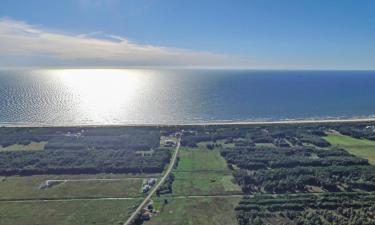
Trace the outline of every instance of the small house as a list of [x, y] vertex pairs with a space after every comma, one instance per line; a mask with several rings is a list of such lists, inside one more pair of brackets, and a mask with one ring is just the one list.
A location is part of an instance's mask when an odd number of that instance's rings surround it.
[[147, 193], [151, 188], [151, 186], [147, 184], [143, 186], [143, 193]]
[[147, 184], [150, 186], [153, 186], [156, 182], [156, 178], [150, 178], [147, 180]]
[[165, 141], [165, 146], [170, 147], [176, 146], [176, 142], [172, 140], [168, 139], [166, 140]]

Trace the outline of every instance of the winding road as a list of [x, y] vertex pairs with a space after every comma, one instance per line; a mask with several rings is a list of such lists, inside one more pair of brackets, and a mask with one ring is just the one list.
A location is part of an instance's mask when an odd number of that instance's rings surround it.
[[131, 224], [139, 215], [141, 211], [144, 207], [150, 200], [153, 195], [156, 191], [164, 182], [167, 178], [168, 176], [171, 172], [174, 166], [179, 152], [180, 146], [180, 142], [181, 138], [179, 138], [177, 142], [176, 148], [172, 157], [172, 159], [165, 173], [159, 181], [152, 189], [142, 202], [127, 220], [123, 225], [131, 225]]

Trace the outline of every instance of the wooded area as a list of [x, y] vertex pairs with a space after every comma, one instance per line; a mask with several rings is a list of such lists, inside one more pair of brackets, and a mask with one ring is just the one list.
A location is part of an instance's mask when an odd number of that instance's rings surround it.
[[[159, 130], [148, 128], [56, 128], [2, 128], [0, 134], [0, 142], [3, 147], [15, 144], [19, 144], [26, 145], [32, 142], [44, 141], [47, 142], [44, 149], [39, 151], [8, 151], [0, 152], [0, 175], [7, 175], [57, 174], [103, 173], [139, 173], [143, 172], [154, 173], [162, 172], [165, 166], [169, 162], [171, 154], [169, 150], [164, 148], [159, 148], [160, 134]], [[137, 151], [147, 151], [151, 154], [141, 154]]]
[[[226, 160], [233, 173], [235, 182], [241, 185], [243, 192], [249, 195], [242, 200], [236, 208], [237, 220], [240, 225], [282, 224], [301, 225], [326, 225], [330, 224], [361, 225], [375, 224], [375, 167], [369, 164], [368, 160], [352, 154], [338, 145], [332, 146], [326, 139], [326, 135], [347, 135], [357, 139], [374, 140], [375, 134], [375, 126], [371, 123], [358, 123], [354, 124], [338, 123], [330, 124], [261, 125], [247, 126], [207, 127], [207, 129], [197, 129], [195, 133], [190, 132], [182, 138], [182, 144], [188, 146], [196, 146], [200, 141], [212, 142], [206, 145], [222, 147], [221, 154]], [[256, 196], [250, 198], [250, 194]]]

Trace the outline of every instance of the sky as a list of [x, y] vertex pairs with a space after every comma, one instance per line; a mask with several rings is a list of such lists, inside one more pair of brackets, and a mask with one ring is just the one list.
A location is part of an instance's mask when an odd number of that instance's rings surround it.
[[188, 0], [29, 0], [1, 0], [0, 9], [0, 67], [119, 67], [138, 66], [217, 67], [268, 69], [375, 69], [375, 1], [371, 0]]

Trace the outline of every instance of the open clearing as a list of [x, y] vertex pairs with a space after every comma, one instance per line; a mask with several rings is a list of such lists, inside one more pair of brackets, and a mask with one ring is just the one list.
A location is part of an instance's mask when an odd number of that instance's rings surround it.
[[224, 159], [220, 154], [219, 149], [209, 150], [206, 147], [205, 143], [200, 143], [197, 148], [181, 148], [180, 153], [180, 161], [177, 169], [173, 172], [175, 176], [175, 180], [173, 183], [173, 195], [179, 196], [180, 195], [202, 195], [235, 194], [242, 194], [240, 187], [231, 181], [233, 177], [231, 172], [228, 168]]
[[0, 145], [0, 152], [3, 151], [35, 151], [44, 150], [45, 146], [48, 142], [43, 141], [41, 142], [32, 142], [29, 144], [25, 145], [19, 144], [15, 144], [5, 147], [4, 147]]
[[213, 170], [220, 171], [227, 171], [227, 165], [225, 161], [221, 156], [218, 150], [208, 150], [204, 145], [199, 145], [199, 148], [192, 148], [182, 147], [179, 155], [180, 159], [179, 165], [176, 172], [188, 172], [201, 171], [203, 170], [208, 171], [208, 170], [215, 171]]
[[358, 139], [343, 135], [339, 135], [331, 134], [326, 137], [323, 137], [334, 146], [340, 147], [345, 149], [351, 153], [360, 157], [368, 159], [371, 164], [375, 165], [375, 141], [373, 141], [365, 139]]
[[[16, 176], [8, 177], [0, 179], [0, 200], [29, 199], [37, 199], [86, 198], [122, 197], [142, 197], [141, 186], [143, 178], [132, 175], [123, 174], [111, 175], [100, 174], [98, 175], [61, 175], [57, 176], [49, 175], [39, 175], [23, 177]], [[57, 182], [49, 188], [43, 189], [39, 188], [40, 184], [47, 180], [67, 180], [67, 182]], [[92, 180], [94, 179], [108, 179], [106, 180]]]
[[[233, 225], [237, 224], [234, 209], [242, 197], [232, 197], [228, 198], [222, 197], [208, 198], [210, 197], [181, 199], [175, 198], [163, 198], [163, 197], [155, 201], [155, 208], [161, 212], [153, 216], [151, 220], [144, 223], [147, 225], [208, 225]], [[164, 199], [167, 199], [168, 203], [164, 205]]]
[[117, 224], [127, 218], [141, 200], [103, 200], [99, 201], [83, 200], [71, 202], [24, 202], [20, 203], [16, 202], [0, 202], [0, 225], [8, 225], [12, 224], [23, 225], [68, 225], [75, 224], [79, 225], [90, 224], [106, 225]]
[[211, 195], [240, 194], [242, 193], [240, 187], [232, 182], [232, 175], [223, 173], [213, 172], [180, 172], [175, 174], [175, 180], [173, 183], [173, 196], [190, 195]]

